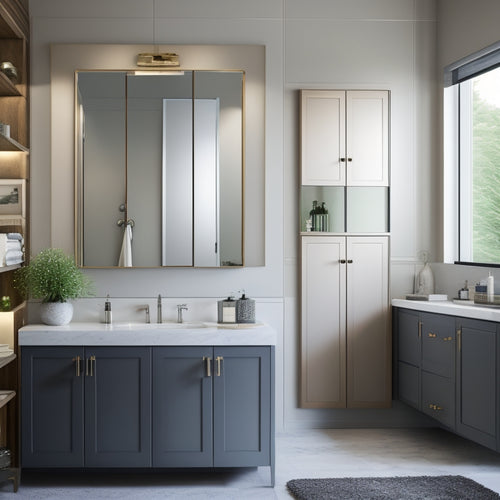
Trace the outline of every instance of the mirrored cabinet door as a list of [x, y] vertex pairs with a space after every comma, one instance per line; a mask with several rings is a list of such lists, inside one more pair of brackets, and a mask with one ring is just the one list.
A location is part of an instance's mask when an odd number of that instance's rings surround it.
[[75, 92], [76, 112], [75, 128], [76, 146], [76, 236], [78, 264], [85, 267], [212, 267], [243, 266], [243, 199], [244, 73], [240, 71], [181, 71], [77, 71]]

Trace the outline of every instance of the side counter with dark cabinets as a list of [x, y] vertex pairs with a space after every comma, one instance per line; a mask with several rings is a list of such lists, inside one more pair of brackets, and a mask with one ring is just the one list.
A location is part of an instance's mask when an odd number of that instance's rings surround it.
[[392, 303], [396, 366], [395, 391], [398, 399], [435, 419], [449, 430], [494, 450], [500, 451], [500, 351], [500, 310], [470, 305], [458, 305], [451, 302], [435, 303], [416, 303], [411, 301], [395, 299]]

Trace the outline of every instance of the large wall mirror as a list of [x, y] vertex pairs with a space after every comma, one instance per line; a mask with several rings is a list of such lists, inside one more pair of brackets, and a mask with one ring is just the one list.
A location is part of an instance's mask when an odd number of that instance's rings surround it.
[[245, 76], [243, 71], [215, 71], [191, 70], [158, 72], [114, 71], [76, 71], [75, 86], [76, 237], [77, 263], [84, 267], [158, 267], [163, 266], [202, 267], [244, 266], [243, 218], [244, 166], [244, 94]]

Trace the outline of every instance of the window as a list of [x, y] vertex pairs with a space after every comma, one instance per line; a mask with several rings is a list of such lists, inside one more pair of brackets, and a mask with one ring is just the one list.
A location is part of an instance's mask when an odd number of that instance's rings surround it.
[[[450, 95], [445, 97], [445, 168], [454, 169], [456, 173], [447, 176], [445, 171], [445, 190], [456, 189], [455, 204], [453, 217], [456, 227], [454, 257], [448, 261], [480, 265], [500, 265], [500, 48], [469, 60], [450, 71], [452, 84], [446, 91]], [[452, 226], [445, 220], [445, 228]], [[450, 184], [447, 180], [455, 181]]]

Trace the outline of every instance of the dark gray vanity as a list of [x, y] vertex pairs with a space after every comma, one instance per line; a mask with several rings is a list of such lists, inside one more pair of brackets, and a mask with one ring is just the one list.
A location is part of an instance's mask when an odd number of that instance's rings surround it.
[[27, 326], [20, 331], [22, 379], [22, 468], [147, 468], [238, 467], [271, 466], [271, 481], [274, 486], [274, 332], [265, 325], [247, 330], [219, 330], [215, 327], [172, 329], [167, 325], [154, 325], [138, 334], [134, 327], [101, 326], [86, 333], [84, 324], [65, 327]]
[[500, 451], [500, 318], [500, 311], [468, 305], [460, 306], [449, 302], [438, 304], [418, 304], [403, 300], [393, 300], [393, 319], [396, 365], [395, 370], [396, 392], [399, 399], [433, 418], [449, 430], [494, 450]]

